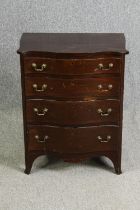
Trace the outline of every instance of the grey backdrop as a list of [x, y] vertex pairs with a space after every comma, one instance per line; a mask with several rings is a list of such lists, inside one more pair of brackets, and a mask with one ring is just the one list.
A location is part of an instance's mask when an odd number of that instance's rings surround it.
[[19, 46], [19, 41], [20, 37], [23, 32], [124, 32], [126, 37], [127, 48], [130, 52], [130, 55], [126, 57], [125, 93], [125, 108], [131, 109], [130, 108], [138, 103], [140, 99], [139, 82], [140, 76], [139, 72], [140, 60], [140, 14], [139, 16], [140, 8], [140, 1], [138, 0], [86, 0], [31, 0], [13, 0], [15, 1], [7, 0], [0, 0], [0, 73], [0, 101], [4, 104], [21, 104], [20, 93], [20, 84], [19, 61], [19, 56], [15, 53]]
[[130, 55], [126, 57], [125, 91], [125, 108], [134, 112], [134, 107], [138, 104], [140, 99], [139, 82], [140, 76], [139, 72], [140, 60], [140, 14], [139, 16], [140, 8], [140, 1], [138, 0], [86, 0], [31, 0], [13, 0], [15, 1], [7, 0], [0, 0], [0, 73], [0, 100], [2, 105], [17, 105], [21, 103], [20, 92], [19, 56], [15, 53], [19, 46], [19, 41], [20, 37], [23, 32], [124, 32], [126, 37], [127, 48], [130, 52]]
[[[140, 91], [139, 87], [140, 73], [139, 75], [140, 67], [140, 14], [139, 16], [140, 8], [140, 0], [64, 0], [23, 0], [0, 0], [0, 105], [1, 109], [5, 108], [9, 108], [17, 106], [21, 106], [20, 72], [19, 57], [16, 52], [19, 46], [19, 40], [23, 32], [124, 32], [126, 37], [126, 46], [130, 53], [130, 54], [126, 56], [125, 90], [124, 109], [129, 111], [131, 114], [132, 125], [134, 125], [132, 129], [138, 129], [140, 126], [139, 122], [140, 110]], [[135, 134], [136, 134], [138, 130], [134, 130]]]
[[139, 86], [140, 82], [140, 28], [140, 0], [38, 0], [13, 0], [15, 1], [7, 0], [0, 0], [0, 105], [1, 109], [7, 109], [21, 105], [20, 71], [19, 56], [16, 53], [17, 48], [18, 50], [20, 37], [23, 32], [123, 32], [126, 37], [126, 48], [131, 52], [126, 57], [125, 86], [124, 105], [124, 110], [127, 110], [131, 115], [131, 122], [134, 135], [138, 134], [140, 126], [139, 119], [140, 121], [140, 90]]
[[[61, 210], [65, 209], [72, 210], [78, 209], [85, 210], [139, 210], [140, 198], [140, 184], [140, 91], [139, 82], [140, 76], [140, 0], [12, 0], [0, 0], [0, 209], [9, 210], [29, 209], [44, 210]], [[23, 128], [21, 102], [20, 75], [19, 55], [16, 54], [19, 44], [19, 40], [23, 32], [124, 32], [126, 37], [126, 45], [130, 53], [126, 58], [125, 88], [124, 107], [123, 146], [122, 165], [123, 173], [121, 176], [117, 176], [112, 173], [111, 162], [105, 162], [106, 166], [103, 164], [97, 164], [92, 161], [86, 164], [78, 164], [76, 165], [63, 163], [56, 163], [40, 169], [34, 165], [32, 173], [29, 177], [23, 173], [24, 165]], [[46, 165], [46, 159], [40, 163]]]

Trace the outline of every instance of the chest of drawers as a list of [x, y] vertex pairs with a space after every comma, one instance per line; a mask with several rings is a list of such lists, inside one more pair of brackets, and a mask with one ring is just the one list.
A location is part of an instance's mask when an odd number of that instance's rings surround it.
[[69, 162], [76, 162], [88, 159], [97, 156], [106, 156], [112, 160], [117, 175], [121, 173], [121, 156], [122, 134], [123, 98], [125, 56], [128, 52], [125, 48], [125, 39], [123, 34], [81, 34], [75, 33], [71, 34], [39, 33], [26, 33], [22, 35], [18, 52], [20, 54], [23, 108], [24, 129], [25, 151], [25, 162], [26, 166], [25, 173], [29, 175], [34, 160], [41, 155], [55, 156]]

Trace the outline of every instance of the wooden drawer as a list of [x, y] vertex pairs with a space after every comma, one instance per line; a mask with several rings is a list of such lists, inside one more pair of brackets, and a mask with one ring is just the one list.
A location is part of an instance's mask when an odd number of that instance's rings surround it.
[[46, 97], [64, 98], [87, 97], [85, 98], [92, 97], [118, 97], [120, 93], [120, 81], [119, 77], [111, 77], [113, 78], [108, 77], [104, 78], [98, 78], [78, 79], [60, 79], [45, 77], [26, 77], [25, 80], [25, 88], [26, 96], [35, 97], [43, 97], [48, 96]]
[[114, 73], [118, 73], [120, 72], [121, 64], [121, 59], [116, 57], [101, 58], [101, 57], [93, 59], [61, 59], [32, 57], [25, 57], [24, 62], [24, 69], [25, 73], [37, 73], [42, 74], [65, 75], [69, 75], [88, 74], [103, 74]]
[[114, 124], [118, 125], [119, 124], [120, 104], [118, 100], [102, 100], [80, 101], [65, 101], [43, 100], [27, 100], [26, 103], [26, 114], [27, 122], [29, 123], [38, 124], [45, 123], [49, 124], [66, 125], [79, 125], [96, 124], [94, 125], [101, 124]]
[[92, 126], [88, 127], [80, 127], [76, 128], [66, 127], [41, 126], [33, 126], [28, 128], [28, 150], [32, 151], [33, 150], [44, 150], [53, 152], [72, 153], [82, 153], [98, 151], [112, 151], [117, 149], [117, 145], [119, 136], [119, 127], [115, 126], [102, 126], [96, 127]]

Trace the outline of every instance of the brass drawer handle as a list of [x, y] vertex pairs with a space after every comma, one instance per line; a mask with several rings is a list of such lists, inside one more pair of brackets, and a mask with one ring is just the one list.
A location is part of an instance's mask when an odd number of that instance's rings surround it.
[[32, 86], [35, 91], [38, 92], [44, 92], [47, 88], [47, 84], [43, 84], [41, 89], [38, 89], [38, 85], [37, 84], [33, 84], [33, 86]]
[[32, 63], [32, 67], [34, 70], [35, 71], [40, 72], [44, 71], [47, 67], [47, 65], [46, 64], [42, 64], [41, 67], [42, 68], [37, 68], [37, 64], [36, 63]]
[[110, 108], [107, 109], [107, 112], [103, 112], [101, 108], [100, 108], [96, 111], [102, 116], [109, 116], [112, 111], [112, 109]]
[[100, 70], [105, 71], [111, 70], [111, 67], [112, 69], [114, 65], [112, 64], [114, 63], [109, 63], [108, 68], [104, 67], [104, 66], [101, 62], [99, 65], [98, 63], [98, 67], [94, 70], [96, 71]]
[[37, 108], [35, 108], [33, 109], [35, 113], [39, 116], [43, 116], [47, 113], [48, 109], [46, 108], [44, 108], [41, 114]]
[[112, 89], [113, 87], [112, 83], [111, 85], [110, 83], [107, 87], [107, 89], [103, 89], [103, 88], [102, 84], [100, 84], [96, 87], [98, 87], [98, 90], [106, 92]]
[[34, 137], [37, 141], [39, 143], [45, 143], [46, 141], [46, 140], [50, 137], [46, 136], [42, 139], [38, 136], [40, 135], [35, 135]]
[[109, 135], [107, 135], [106, 139], [104, 139], [100, 136], [99, 136], [96, 138], [100, 141], [99, 142], [103, 143], [107, 143], [111, 140], [111, 136]]

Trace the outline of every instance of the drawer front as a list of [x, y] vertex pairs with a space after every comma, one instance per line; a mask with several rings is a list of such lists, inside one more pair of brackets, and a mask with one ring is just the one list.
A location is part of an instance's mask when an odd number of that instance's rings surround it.
[[30, 97], [34, 96], [39, 97], [46, 97], [44, 96], [63, 98], [87, 97], [118, 97], [120, 92], [120, 81], [119, 77], [115, 77], [109, 78], [111, 77], [103, 78], [98, 78], [78, 79], [59, 79], [44, 77], [26, 77], [25, 82], [25, 88], [26, 96], [30, 96]]
[[95, 126], [87, 127], [78, 127], [78, 128], [45, 126], [36, 126], [28, 128], [28, 149], [31, 150], [44, 150], [53, 152], [78, 153], [84, 152], [83, 153], [89, 152], [100, 151], [106, 151], [115, 150], [117, 149], [117, 145], [119, 138], [119, 127], [115, 126], [105, 126], [93, 127]]
[[43, 100], [27, 100], [26, 103], [26, 118], [28, 123], [38, 124], [43, 123], [51, 124], [64, 125], [77, 125], [96, 124], [94, 125], [101, 124], [114, 124], [118, 125], [119, 123], [120, 105], [118, 100], [102, 100], [80, 101], [63, 101]]
[[113, 57], [105, 58], [85, 59], [63, 59], [43, 58], [33, 57], [29, 58], [28, 57], [24, 59], [24, 67], [25, 73], [33, 73], [46, 74], [50, 74], [69, 75], [88, 74], [102, 74], [115, 73], [119, 73], [120, 71], [121, 64], [121, 60], [122, 59]]

